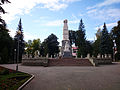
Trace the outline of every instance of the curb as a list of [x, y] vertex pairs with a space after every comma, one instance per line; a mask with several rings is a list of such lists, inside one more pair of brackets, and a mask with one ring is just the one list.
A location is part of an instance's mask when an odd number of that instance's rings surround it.
[[32, 73], [31, 75], [33, 76], [29, 79], [16, 90], [22, 90], [23, 87], [24, 89], [25, 85], [26, 85], [35, 77]]

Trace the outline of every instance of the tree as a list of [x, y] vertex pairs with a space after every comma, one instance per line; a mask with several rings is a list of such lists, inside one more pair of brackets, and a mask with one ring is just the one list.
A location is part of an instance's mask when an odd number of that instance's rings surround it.
[[48, 46], [46, 38], [42, 43], [40, 47], [40, 55], [45, 57], [48, 53]]
[[[10, 3], [10, 1], [6, 0], [0, 0], [0, 13], [5, 14], [6, 13], [2, 6], [2, 5], [6, 3]], [[6, 27], [6, 23], [5, 22], [0, 15], [0, 27]]]
[[3, 27], [1, 28], [0, 29], [0, 63], [6, 63], [11, 62], [12, 58], [13, 42], [13, 41], [8, 32], [9, 30], [4, 27]]
[[70, 44], [73, 45], [75, 43], [76, 39], [76, 34], [75, 36], [76, 32], [72, 30], [69, 30], [69, 36]]
[[82, 55], [84, 58], [86, 56], [86, 52], [85, 49], [86, 51], [85, 47], [86, 49], [86, 44], [85, 31], [85, 27], [83, 22], [81, 18], [80, 22], [78, 30], [77, 30], [75, 35], [76, 35], [75, 47], [76, 46], [78, 46], [78, 57], [80, 57]]
[[53, 56], [59, 52], [59, 46], [58, 48], [59, 42], [57, 41], [58, 37], [57, 39], [56, 35], [52, 34], [49, 36], [48, 37], [48, 50], [50, 57], [52, 54], [52, 57], [55, 57]]
[[32, 43], [32, 55], [36, 53], [35, 52], [40, 50], [40, 47], [41, 43], [40, 39], [34, 39]]
[[112, 50], [113, 44], [112, 46], [113, 42], [112, 44], [112, 38], [111, 40], [110, 35], [107, 30], [106, 24], [104, 22], [104, 24], [101, 37], [100, 40], [100, 51], [101, 55], [108, 54], [112, 54]]
[[40, 51], [41, 42], [40, 39], [35, 39], [32, 41], [33, 40], [28, 40], [28, 42], [26, 44], [26, 48], [25, 52], [28, 54], [28, 58], [31, 53], [32, 57], [34, 57], [36, 51]]
[[94, 40], [96, 41], [92, 44], [93, 50], [93, 54], [96, 58], [99, 53], [100, 55], [100, 41], [102, 33], [101, 29], [99, 28], [96, 34], [95, 33], [97, 40]]
[[93, 52], [92, 52], [95, 57], [97, 57], [98, 54], [100, 54], [100, 40], [101, 36], [96, 39], [98, 40], [94, 40], [96, 41], [92, 44], [93, 49]]
[[57, 54], [58, 52], [59, 54], [59, 45], [58, 47], [59, 43], [57, 40], [58, 38], [57, 39], [56, 35], [52, 34], [50, 35], [49, 35], [47, 39], [45, 39], [41, 46], [41, 54], [45, 56], [46, 56], [48, 53], [50, 58], [50, 56], [55, 57], [53, 56]]
[[26, 50], [25, 51], [28, 55], [29, 58], [30, 54], [32, 54], [32, 40], [27, 40], [29, 41], [25, 43]]
[[93, 46], [92, 48], [93, 42], [89, 41], [86, 40], [86, 51], [85, 49], [86, 52], [86, 56], [88, 54], [92, 55], [93, 53]]
[[4, 20], [2, 19], [1, 14], [5, 14], [6, 13], [4, 9], [2, 7], [3, 4], [6, 3], [11, 3], [7, 0], [0, 0], [0, 63], [8, 63], [12, 62], [12, 56], [13, 52], [12, 54], [13, 46], [13, 41], [8, 32], [10, 31], [6, 28], [6, 24]]
[[[22, 25], [21, 20], [20, 18], [19, 23], [17, 29], [18, 30], [14, 38], [15, 42], [15, 48], [17, 52], [19, 47], [19, 59], [18, 61], [21, 62], [22, 58], [22, 55], [24, 52], [25, 43], [24, 38]], [[19, 46], [18, 48], [18, 44], [19, 42]], [[16, 57], [17, 55], [18, 53], [16, 53]]]
[[112, 39], [115, 40], [115, 41], [117, 48], [117, 52], [116, 57], [119, 61], [120, 59], [120, 21], [118, 21], [118, 25], [113, 27], [111, 31]]

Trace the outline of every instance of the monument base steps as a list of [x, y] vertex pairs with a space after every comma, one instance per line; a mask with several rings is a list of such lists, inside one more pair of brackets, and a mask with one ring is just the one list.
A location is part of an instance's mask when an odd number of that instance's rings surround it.
[[89, 60], [87, 59], [82, 59], [68, 58], [64, 58], [60, 59], [49, 59], [49, 66], [93, 66]]

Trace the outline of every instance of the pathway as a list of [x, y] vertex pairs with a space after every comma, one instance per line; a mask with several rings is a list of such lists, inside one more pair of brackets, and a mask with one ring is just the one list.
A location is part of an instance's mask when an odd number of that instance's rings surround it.
[[[120, 63], [115, 63], [117, 64], [109, 65], [102, 65], [98, 67], [94, 67], [88, 66], [89, 67], [69, 66], [53, 66], [49, 67], [31, 66], [25, 66], [19, 65], [19, 70], [25, 72], [36, 75], [35, 76], [35, 78], [27, 85], [22, 89], [25, 90], [120, 90]], [[2, 66], [13, 69], [15, 69], [15, 64], [10, 64], [6, 65], [0, 65]]]

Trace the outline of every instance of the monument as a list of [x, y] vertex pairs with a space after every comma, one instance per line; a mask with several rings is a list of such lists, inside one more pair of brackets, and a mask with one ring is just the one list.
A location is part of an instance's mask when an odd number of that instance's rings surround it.
[[67, 22], [68, 23], [67, 19], [66, 18], [63, 22], [64, 23], [63, 30], [63, 34], [62, 47], [62, 57], [64, 58], [68, 58], [72, 57], [72, 51], [69, 38], [69, 34]]

